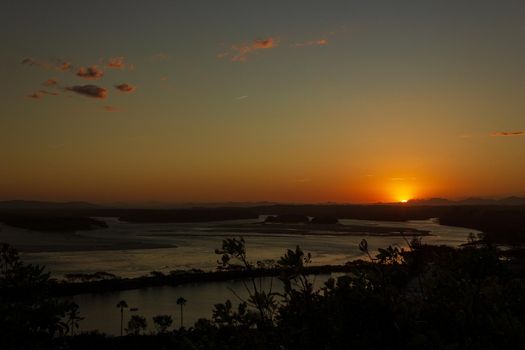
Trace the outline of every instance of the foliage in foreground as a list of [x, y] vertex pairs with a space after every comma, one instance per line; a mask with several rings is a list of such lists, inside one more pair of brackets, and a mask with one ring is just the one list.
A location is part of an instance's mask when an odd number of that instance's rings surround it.
[[[236, 306], [230, 300], [216, 306], [211, 320], [200, 319], [193, 327], [169, 332], [165, 326], [172, 320], [154, 321], [158, 328], [158, 334], [144, 334], [145, 323], [137, 319], [137, 331], [123, 337], [109, 337], [96, 333], [65, 337], [55, 337], [55, 346], [65, 349], [142, 349], [350, 349], [480, 349], [525, 348], [525, 279], [519, 269], [506, 260], [501, 259], [498, 251], [490, 245], [473, 245], [460, 249], [422, 245], [418, 240], [410, 241], [408, 251], [395, 247], [380, 249], [376, 255], [369, 251], [367, 243], [364, 239], [359, 247], [369, 260], [352, 263], [351, 272], [336, 279], [329, 279], [321, 290], [315, 290], [304, 270], [311, 258], [298, 247], [289, 251], [276, 263], [282, 270], [280, 280], [284, 287], [280, 293], [262, 288], [256, 276], [244, 282], [249, 297]], [[218, 252], [220, 269], [254, 270], [263, 265], [251, 262], [248, 258], [243, 238], [225, 240]]]
[[0, 348], [4, 349], [19, 348], [36, 349], [49, 347], [55, 337], [67, 334], [73, 334], [78, 327], [78, 322], [82, 319], [78, 313], [78, 305], [51, 297], [49, 291], [50, 282], [49, 273], [44, 273], [44, 268], [36, 265], [26, 265], [20, 259], [16, 250], [6, 244], [1, 244], [0, 250]]

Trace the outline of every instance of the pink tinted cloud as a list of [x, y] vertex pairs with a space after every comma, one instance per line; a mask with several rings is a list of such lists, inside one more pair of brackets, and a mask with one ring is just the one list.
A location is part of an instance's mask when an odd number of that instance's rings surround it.
[[122, 56], [117, 56], [119, 57], [115, 57], [109, 58], [107, 65], [107, 67], [111, 68], [122, 69], [126, 67], [126, 65], [124, 61], [124, 57]]
[[329, 40], [324, 38], [323, 39], [313, 40], [308, 41], [304, 42], [297, 43], [292, 46], [297, 47], [299, 48], [301, 47], [314, 46], [323, 46], [328, 44], [329, 42]]
[[521, 136], [525, 135], [525, 132], [523, 131], [511, 131], [509, 132], [495, 132], [491, 134], [491, 136], [496, 137], [508, 137], [517, 136]]
[[123, 84], [115, 85], [115, 88], [122, 92], [132, 92], [136, 90], [136, 87], [132, 85], [125, 83], [121, 83]]
[[80, 67], [77, 72], [76, 75], [83, 78], [88, 79], [97, 79], [101, 78], [104, 74], [104, 72], [100, 69], [99, 69], [97, 65], [93, 65], [93, 66], [85, 68], [84, 67]]
[[49, 87], [58, 85], [58, 81], [55, 79], [48, 79], [42, 83], [42, 85], [47, 86]]
[[271, 37], [268, 38], [264, 39], [257, 39], [253, 41], [252, 45], [253, 49], [265, 49], [272, 48], [278, 45], [275, 39]]
[[65, 88], [68, 90], [85, 96], [94, 98], [105, 99], [107, 96], [107, 89], [100, 87], [96, 85], [76, 85], [78, 86], [73, 86]]
[[106, 65], [106, 67], [114, 69], [127, 69], [132, 70], [134, 69], [134, 65], [125, 62], [125, 57], [123, 56], [116, 56], [118, 57], [113, 57], [108, 59], [108, 61]]
[[250, 44], [235, 44], [231, 46], [230, 51], [221, 52], [217, 54], [217, 58], [222, 59], [229, 56], [230, 61], [235, 62], [243, 62], [247, 60], [250, 55], [256, 53], [257, 51], [274, 48], [278, 46], [278, 40], [272, 37], [270, 37], [263, 39], [257, 39], [253, 40]]

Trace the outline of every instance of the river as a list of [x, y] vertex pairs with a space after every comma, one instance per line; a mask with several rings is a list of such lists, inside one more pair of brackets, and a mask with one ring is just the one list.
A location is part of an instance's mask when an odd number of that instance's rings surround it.
[[[132, 241], [163, 245], [162, 249], [144, 249], [82, 250], [76, 248], [70, 251], [47, 251], [22, 254], [25, 261], [46, 265], [56, 278], [72, 272], [87, 272], [106, 271], [124, 277], [133, 277], [147, 274], [154, 270], [166, 273], [173, 270], [195, 268], [213, 271], [218, 261], [214, 250], [220, 247], [222, 239], [239, 235], [231, 232], [208, 232], [205, 228], [221, 223], [197, 224], [132, 224], [120, 222], [115, 219], [108, 219], [109, 229], [78, 233], [80, 239]], [[180, 326], [180, 308], [175, 301], [181, 296], [188, 300], [184, 310], [184, 322], [186, 326], [192, 325], [198, 318], [211, 318], [213, 306], [228, 299], [238, 302], [232, 291], [242, 296], [246, 293], [241, 281], [225, 281], [182, 285], [174, 287], [158, 287], [99, 294], [86, 294], [74, 296], [73, 300], [79, 304], [81, 316], [85, 318], [80, 324], [83, 331], [97, 330], [110, 334], [118, 334], [120, 327], [120, 313], [116, 306], [119, 300], [126, 300], [130, 308], [126, 310], [125, 317], [126, 323], [131, 314], [140, 314], [147, 318], [150, 330], [154, 330], [151, 317], [161, 314], [173, 315], [175, 328]], [[312, 265], [341, 264], [364, 256], [357, 246], [363, 238], [367, 239], [371, 251], [390, 245], [406, 246], [405, 241], [402, 237], [372, 235], [364, 231], [362, 235], [340, 235], [336, 234], [312, 235], [250, 233], [245, 235], [248, 255], [253, 261], [278, 258], [288, 249], [300, 245], [303, 250], [312, 254]], [[469, 234], [478, 232], [471, 229], [442, 226], [434, 220], [399, 222], [365, 221], [360, 220], [340, 220], [345, 225], [392, 226], [430, 231], [430, 235], [423, 238], [423, 243], [456, 246], [466, 242]], [[315, 277], [316, 287], [320, 288], [329, 275]], [[280, 288], [280, 282], [274, 278], [274, 288]], [[264, 283], [269, 284], [270, 279], [266, 279]]]

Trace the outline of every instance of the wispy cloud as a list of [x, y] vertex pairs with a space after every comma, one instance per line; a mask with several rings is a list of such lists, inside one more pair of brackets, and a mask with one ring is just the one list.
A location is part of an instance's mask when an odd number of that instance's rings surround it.
[[37, 92], [33, 92], [35, 93], [32, 93], [26, 96], [29, 98], [36, 99], [41, 99], [42, 97], [42, 95]]
[[88, 79], [97, 79], [101, 78], [104, 74], [104, 72], [100, 69], [99, 69], [97, 65], [93, 65], [93, 66], [85, 68], [84, 67], [80, 67], [77, 72], [76, 75], [83, 78]]
[[508, 132], [495, 132], [491, 134], [491, 136], [496, 137], [508, 137], [517, 136], [521, 136], [525, 135], [525, 132], [523, 131], [510, 131]]
[[409, 178], [401, 177], [393, 177], [388, 179], [391, 181], [403, 181], [416, 180], [416, 178], [414, 177], [407, 177]]
[[104, 111], [109, 112], [117, 112], [121, 110], [119, 108], [114, 106], [106, 105], [101, 107]]
[[221, 52], [216, 55], [216, 56], [218, 59], [222, 59], [230, 55], [230, 53], [228, 52]]
[[32, 66], [47, 70], [68, 71], [72, 69], [72, 65], [70, 62], [59, 60], [53, 61], [39, 60], [32, 58], [28, 57], [21, 60], [21, 64], [25, 65]]
[[473, 135], [471, 134], [460, 134], [459, 137], [463, 139], [468, 139], [473, 137]]
[[67, 90], [75, 92], [75, 93], [94, 98], [105, 99], [107, 96], [107, 89], [100, 87], [96, 85], [76, 85], [78, 86], [73, 86], [66, 88]]
[[271, 37], [263, 39], [257, 39], [253, 40], [250, 44], [236, 44], [232, 45], [229, 51], [224, 51], [217, 54], [217, 58], [222, 59], [227, 57], [233, 62], [243, 62], [247, 60], [249, 56], [261, 50], [264, 50], [274, 48], [278, 46], [278, 39]]
[[242, 100], [247, 98], [250, 96], [244, 95], [240, 96], [239, 96], [234, 99], [236, 100]]
[[171, 59], [171, 56], [165, 53], [160, 52], [155, 54], [154, 53], [151, 57], [151, 60], [157, 62], [162, 62], [167, 61]]
[[277, 46], [277, 40], [272, 37], [268, 37], [270, 38], [262, 39], [257, 39], [253, 41], [252, 45], [253, 49], [265, 49], [272, 48], [276, 46]]
[[329, 42], [329, 40], [325, 38], [321, 38], [323, 39], [311, 40], [297, 43], [293, 44], [293, 46], [298, 48], [312, 46], [323, 46], [328, 44]]
[[53, 92], [45, 90], [39, 90], [39, 93], [42, 94], [54, 96], [58, 96], [59, 94], [60, 93], [54, 92]]
[[123, 84], [115, 85], [115, 88], [122, 92], [132, 92], [136, 90], [136, 87], [132, 85], [125, 83], [121, 83]]
[[45, 90], [39, 90], [37, 91], [32, 93], [26, 96], [33, 99], [40, 99], [44, 97], [44, 95], [54, 96], [58, 96], [60, 94], [56, 92], [52, 92]]

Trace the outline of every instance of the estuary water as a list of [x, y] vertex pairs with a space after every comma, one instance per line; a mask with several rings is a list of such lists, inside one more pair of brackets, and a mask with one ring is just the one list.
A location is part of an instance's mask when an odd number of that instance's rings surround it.
[[[26, 262], [42, 264], [57, 278], [69, 273], [89, 273], [104, 271], [123, 277], [134, 277], [146, 275], [153, 271], [169, 272], [175, 270], [201, 269], [206, 270], [215, 270], [217, 263], [216, 248], [220, 248], [223, 239], [229, 237], [239, 237], [239, 233], [216, 230], [226, 222], [187, 224], [133, 224], [119, 221], [115, 219], [104, 219], [110, 225], [108, 229], [78, 232], [73, 237], [63, 234], [50, 238], [51, 234], [45, 233], [46, 237], [35, 237], [36, 233], [20, 231], [15, 235], [20, 242], [12, 243], [15, 247], [28, 241], [39, 239], [38, 252], [26, 252], [21, 255]], [[391, 245], [406, 246], [403, 237], [374, 235], [368, 232], [352, 235], [325, 232], [321, 235], [307, 235], [288, 233], [251, 233], [242, 235], [246, 241], [248, 257], [252, 260], [278, 259], [285, 251], [299, 245], [304, 251], [312, 254], [312, 265], [341, 264], [364, 256], [358, 249], [358, 244], [363, 238], [367, 239], [371, 251]], [[478, 232], [471, 229], [443, 226], [433, 220], [400, 222], [349, 220], [339, 220], [344, 225], [358, 225], [372, 228], [377, 226], [407, 228], [429, 231], [431, 235], [423, 237], [423, 243], [456, 246], [466, 242], [469, 234]], [[229, 224], [247, 224], [259, 222], [260, 220], [249, 220], [228, 221]], [[121, 249], [129, 244], [133, 244], [134, 249]], [[4, 228], [0, 235], [6, 235], [9, 231]], [[64, 247], [64, 240], [69, 244]]]
[[[68, 273], [89, 273], [104, 271], [123, 277], [134, 277], [146, 275], [153, 271], [169, 272], [175, 270], [201, 269], [210, 271], [216, 269], [218, 256], [213, 252], [220, 247], [223, 239], [229, 237], [238, 237], [240, 233], [228, 231], [227, 226], [253, 224], [263, 221], [263, 217], [256, 220], [243, 220], [223, 222], [183, 224], [135, 224], [122, 222], [114, 218], [104, 218], [108, 225], [107, 229], [69, 233], [40, 233], [3, 226], [0, 231], [0, 239], [21, 248], [23, 261], [44, 265], [57, 279]], [[184, 308], [184, 324], [189, 327], [200, 318], [210, 318], [215, 304], [231, 299], [234, 304], [239, 302], [233, 292], [242, 297], [247, 295], [241, 281], [226, 281], [189, 284], [172, 287], [156, 287], [108, 293], [76, 295], [73, 300], [79, 304], [81, 316], [85, 318], [80, 324], [82, 331], [96, 330], [115, 335], [120, 332], [120, 311], [115, 307], [119, 300], [126, 300], [130, 307], [125, 314], [125, 324], [132, 314], [140, 314], [147, 318], [150, 330], [154, 330], [151, 317], [161, 314], [173, 315], [175, 327], [180, 327], [180, 308], [175, 302], [180, 295], [189, 301]], [[262, 233], [252, 232], [243, 235], [246, 241], [248, 257], [253, 261], [270, 259], [275, 260], [282, 256], [286, 249], [292, 249], [297, 245], [312, 255], [312, 265], [341, 264], [364, 256], [357, 246], [363, 238], [367, 239], [370, 252], [390, 245], [407, 246], [404, 237], [372, 234], [374, 227], [393, 227], [423, 230], [431, 234], [422, 238], [423, 243], [456, 246], [466, 242], [470, 233], [479, 233], [471, 229], [443, 226], [434, 220], [399, 222], [351, 220], [340, 220], [341, 224], [365, 226], [364, 232], [350, 235], [327, 231], [307, 235], [286, 232], [274, 233]], [[264, 282], [269, 289], [270, 282], [275, 290], [281, 288], [278, 279], [267, 278]], [[330, 275], [313, 276], [316, 286], [320, 288]]]

